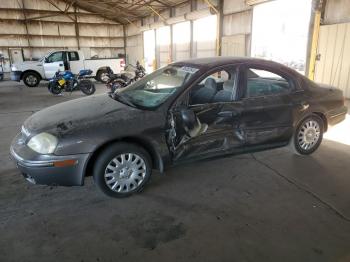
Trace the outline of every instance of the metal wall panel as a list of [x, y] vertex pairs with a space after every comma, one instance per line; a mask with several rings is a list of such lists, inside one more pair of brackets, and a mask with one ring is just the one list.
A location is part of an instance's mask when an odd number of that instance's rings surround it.
[[[78, 44], [74, 22], [66, 15], [56, 15], [58, 11], [59, 10], [48, 1], [42, 0], [23, 0], [24, 6], [26, 8], [27, 30], [26, 29], [22, 6], [22, 0], [6, 0], [0, 1], [0, 47], [4, 52], [5, 61], [9, 61], [8, 48], [22, 48], [25, 59], [37, 59], [49, 51], [56, 49], [62, 49], [67, 48], [74, 49], [78, 49]], [[103, 58], [109, 55], [115, 55], [119, 53], [123, 53], [124, 42], [122, 38], [124, 34], [122, 26], [113, 21], [104, 18], [95, 14], [77, 8], [77, 14], [80, 37], [79, 40], [81, 47], [88, 58], [92, 55], [97, 54], [101, 54]], [[64, 1], [55, 1], [53, 3], [64, 11], [67, 5]], [[74, 8], [71, 6], [67, 11], [74, 12]], [[106, 48], [105, 53], [100, 50]], [[41, 16], [40, 20], [31, 18], [37, 18]], [[69, 16], [73, 18], [72, 12]], [[9, 70], [7, 65], [5, 70]], [[5, 9], [10, 7], [10, 10]]]
[[224, 0], [224, 4], [223, 9], [224, 15], [229, 14], [240, 12], [251, 9], [251, 6], [247, 5], [245, 0]]
[[226, 36], [238, 34], [250, 34], [252, 30], [251, 26], [252, 16], [252, 11], [250, 10], [246, 11], [229, 15], [224, 16], [223, 27], [223, 32], [224, 36]]
[[191, 11], [191, 7], [190, 3], [186, 3], [182, 4], [176, 7], [175, 10], [175, 16], [185, 15], [183, 14], [187, 13]]
[[239, 35], [229, 36], [222, 37], [222, 56], [246, 56], [246, 35], [242, 34]]
[[326, 6], [325, 10], [323, 23], [326, 24], [350, 22], [350, 1], [348, 0], [329, 0], [327, 1], [326, 2]]
[[325, 25], [320, 27], [320, 31], [318, 45], [318, 54], [320, 55], [320, 59], [316, 61], [315, 74], [315, 81], [318, 82], [332, 85], [342, 90], [346, 98], [350, 98], [350, 23], [342, 23], [344, 24]]

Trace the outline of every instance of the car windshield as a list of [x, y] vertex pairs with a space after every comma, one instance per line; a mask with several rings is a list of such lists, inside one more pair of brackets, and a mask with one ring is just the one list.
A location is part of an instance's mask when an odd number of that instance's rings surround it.
[[137, 107], [146, 108], [150, 109], [158, 106], [164, 102], [173, 94], [180, 88], [186, 84], [198, 70], [197, 68], [185, 66], [175, 66], [171, 65], [160, 69], [146, 76], [138, 81], [127, 87], [119, 90], [115, 93], [116, 99], [118, 96], [120, 101], [126, 103], [126, 99], [131, 106], [131, 104]]

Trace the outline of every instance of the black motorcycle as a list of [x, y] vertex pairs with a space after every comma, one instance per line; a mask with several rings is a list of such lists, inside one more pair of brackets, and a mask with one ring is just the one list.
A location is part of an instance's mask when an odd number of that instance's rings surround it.
[[49, 80], [48, 89], [51, 93], [57, 95], [64, 91], [72, 92], [76, 90], [81, 90], [84, 94], [88, 95], [92, 95], [96, 90], [94, 83], [86, 77], [92, 74], [92, 70], [81, 70], [76, 76], [70, 71], [62, 71], [64, 72], [57, 71], [52, 79]]
[[[109, 89], [109, 93], [114, 93], [117, 89], [125, 87], [135, 82], [141, 78], [143, 78], [146, 74], [145, 68], [137, 61], [136, 66], [131, 65], [129, 64], [125, 72], [118, 74], [114, 74], [112, 70], [109, 68], [107, 68], [107, 74], [108, 72], [109, 79], [106, 84], [107, 88]], [[130, 67], [134, 69], [130, 71]]]

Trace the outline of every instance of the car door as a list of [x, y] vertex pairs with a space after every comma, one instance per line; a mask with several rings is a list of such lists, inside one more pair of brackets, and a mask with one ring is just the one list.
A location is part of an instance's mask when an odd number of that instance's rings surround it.
[[241, 117], [241, 129], [244, 134], [246, 142], [246, 147], [269, 144], [282, 144], [288, 142], [293, 132], [293, 105], [291, 96], [295, 88], [295, 83], [291, 77], [280, 71], [273, 68], [259, 66], [254, 64], [241, 67], [241, 74], [243, 79], [241, 88], [242, 92], [241, 94], [243, 105], [243, 109]]
[[[167, 136], [168, 140], [168, 144], [172, 153], [172, 158], [174, 162], [189, 160], [224, 154], [241, 150], [245, 142], [240, 130], [240, 115], [243, 108], [242, 102], [236, 100], [237, 80], [237, 72], [235, 67], [229, 67], [227, 68], [222, 68], [212, 71], [203, 77], [195, 84], [180, 98], [169, 112], [169, 118], [170, 128]], [[189, 137], [186, 133], [182, 124], [180, 115], [182, 109], [192, 110], [196, 116], [201, 126], [201, 132], [194, 137]]]
[[65, 70], [65, 66], [64, 64], [66, 59], [64, 56], [66, 55], [65, 52], [61, 51], [57, 51], [59, 52], [54, 52], [44, 59], [44, 65], [43, 63], [46, 80], [52, 78], [57, 71], [63, 71]]
[[70, 70], [71, 70], [73, 74], [78, 74], [80, 70], [84, 69], [84, 63], [82, 59], [82, 58], [79, 57], [79, 53], [76, 51], [69, 51], [67, 52], [69, 64], [70, 66]]

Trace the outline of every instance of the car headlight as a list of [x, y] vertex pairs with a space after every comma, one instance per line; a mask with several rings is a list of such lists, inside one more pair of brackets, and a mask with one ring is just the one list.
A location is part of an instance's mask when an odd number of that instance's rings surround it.
[[11, 71], [18, 71], [17, 67], [13, 65], [11, 68]]
[[28, 141], [27, 146], [33, 150], [34, 151], [40, 154], [49, 154], [53, 153], [56, 148], [58, 141], [56, 137], [48, 133], [44, 132], [34, 136]]

